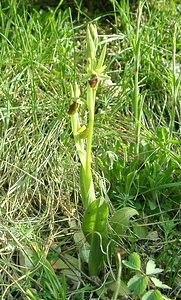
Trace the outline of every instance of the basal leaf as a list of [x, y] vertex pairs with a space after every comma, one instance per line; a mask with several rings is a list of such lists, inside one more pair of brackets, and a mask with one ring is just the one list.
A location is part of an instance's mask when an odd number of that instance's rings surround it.
[[97, 233], [93, 233], [92, 238], [91, 246], [89, 256], [88, 267], [90, 276], [97, 276], [101, 270], [103, 266], [104, 262], [104, 259], [103, 246], [101, 237], [102, 236]]
[[92, 244], [93, 234], [96, 232], [100, 233], [103, 238], [107, 238], [107, 228], [108, 214], [109, 212], [107, 204], [105, 201], [102, 201], [102, 198], [96, 200], [91, 203], [87, 209], [83, 218], [82, 225], [82, 229], [85, 236], [89, 244]]
[[[126, 283], [124, 283], [121, 279], [119, 286], [119, 290], [118, 295], [121, 296], [128, 296], [130, 294], [130, 290], [128, 288]], [[103, 287], [105, 288], [106, 286], [106, 292], [110, 291], [115, 292], [115, 291], [117, 288], [117, 283], [118, 285], [117, 281], [113, 281], [111, 282], [110, 282]]]
[[151, 290], [149, 291], [143, 295], [144, 296], [140, 299], [143, 300], [163, 300], [163, 296], [160, 292], [159, 290]]
[[117, 235], [123, 235], [127, 229], [129, 225], [130, 218], [134, 216], [134, 215], [138, 215], [138, 212], [134, 209], [130, 207], [124, 207], [114, 213], [112, 217], [110, 218], [110, 222], [109, 222], [114, 231]]
[[136, 295], [141, 296], [143, 294], [147, 287], [148, 281], [148, 277], [145, 276], [140, 274], [138, 274], [134, 276], [128, 281], [128, 288], [136, 294]]
[[147, 263], [146, 268], [146, 275], [150, 275], [157, 274], [163, 272], [163, 269], [157, 268], [156, 269], [156, 265], [154, 261], [153, 260], [149, 260]]
[[142, 224], [137, 222], [138, 223], [134, 222], [133, 229], [134, 234], [140, 239], [144, 239], [146, 238], [148, 234], [148, 230], [146, 226], [142, 226]]
[[168, 285], [161, 283], [163, 282], [158, 279], [154, 277], [150, 277], [151, 281], [153, 282], [155, 286], [160, 288], [167, 289], [171, 289]]
[[98, 275], [103, 265], [104, 259], [104, 249], [106, 248], [108, 239], [107, 227], [108, 217], [108, 208], [107, 204], [104, 200], [103, 197], [92, 202], [89, 206], [85, 213], [82, 224], [82, 229], [85, 236], [90, 246], [89, 263], [88, 261], [89, 269], [89, 275], [94, 276]]
[[123, 259], [123, 264], [129, 268], [135, 270], [140, 270], [141, 266], [141, 263], [140, 256], [136, 253], [135, 252], [133, 253], [129, 256], [128, 261], [124, 260]]

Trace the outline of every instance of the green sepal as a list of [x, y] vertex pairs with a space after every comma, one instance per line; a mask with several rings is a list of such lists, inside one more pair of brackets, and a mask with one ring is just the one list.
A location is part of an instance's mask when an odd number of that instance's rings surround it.
[[[101, 69], [103, 66], [105, 58], [107, 48], [107, 44], [104, 45], [99, 58], [97, 66], [97, 69]], [[102, 68], [105, 69], [105, 68], [106, 67]]]

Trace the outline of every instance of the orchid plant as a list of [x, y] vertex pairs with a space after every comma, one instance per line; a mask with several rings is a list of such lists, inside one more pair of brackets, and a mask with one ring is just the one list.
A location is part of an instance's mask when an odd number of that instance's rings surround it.
[[[108, 219], [109, 213], [108, 204], [103, 197], [96, 198], [91, 166], [92, 156], [92, 144], [94, 125], [95, 105], [97, 89], [101, 80], [105, 78], [104, 72], [106, 68], [104, 64], [107, 46], [105, 42], [98, 60], [96, 56], [99, 44], [97, 29], [95, 25], [91, 24], [87, 26], [86, 39], [87, 65], [86, 69], [87, 73], [87, 89], [86, 106], [88, 113], [88, 123], [82, 127], [79, 116], [79, 106], [81, 105], [80, 94], [80, 89], [77, 83], [71, 89], [72, 101], [68, 113], [70, 115], [71, 119], [72, 130], [75, 142], [76, 149], [81, 162], [80, 173], [80, 189], [82, 201], [85, 211], [82, 223], [82, 230], [89, 245], [88, 266], [90, 275], [94, 276], [98, 275], [103, 266], [107, 256], [107, 250], [110, 243], [109, 237], [110, 231], [108, 228]], [[109, 225], [114, 229], [114, 234], [119, 235], [123, 233], [129, 222], [130, 217], [138, 213], [132, 208], [123, 208], [112, 215], [109, 221]]]

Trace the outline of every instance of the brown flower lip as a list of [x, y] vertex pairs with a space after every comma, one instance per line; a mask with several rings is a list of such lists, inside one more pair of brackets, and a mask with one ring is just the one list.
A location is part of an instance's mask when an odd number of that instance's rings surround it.
[[69, 115], [73, 115], [76, 111], [78, 107], [78, 103], [76, 101], [72, 101], [74, 102], [70, 105], [68, 112]]
[[98, 82], [98, 77], [96, 75], [92, 75], [89, 81], [89, 84], [91, 88], [95, 88]]

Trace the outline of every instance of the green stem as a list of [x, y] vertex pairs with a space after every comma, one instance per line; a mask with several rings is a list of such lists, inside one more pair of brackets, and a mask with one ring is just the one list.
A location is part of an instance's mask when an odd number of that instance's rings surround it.
[[138, 11], [138, 15], [136, 31], [135, 53], [134, 55], [135, 63], [135, 67], [134, 86], [133, 105], [134, 109], [135, 129], [135, 139], [136, 145], [135, 154], [138, 155], [139, 155], [140, 134], [141, 127], [140, 120], [141, 120], [142, 108], [140, 104], [139, 82], [139, 75], [140, 55], [140, 26], [141, 20], [142, 10], [144, 3], [145, 2], [140, 2], [139, 5]]
[[[173, 63], [172, 72], [172, 98], [173, 102], [171, 104], [172, 109], [171, 110], [171, 117], [169, 126], [170, 132], [170, 137], [171, 139], [174, 129], [176, 115], [178, 120], [179, 120], [179, 115], [177, 109], [176, 111], [177, 101], [178, 87], [176, 79], [176, 39], [177, 29], [177, 25], [175, 22], [174, 26], [173, 41], [173, 54], [172, 65]], [[177, 111], [177, 115], [176, 113]]]
[[136, 46], [135, 62], [135, 70], [134, 87], [134, 109], [135, 127], [135, 131], [136, 149], [136, 153], [138, 156], [139, 152], [139, 140], [140, 136], [139, 115], [139, 86], [138, 82], [139, 78], [139, 63], [140, 49], [139, 40], [138, 43]]
[[86, 156], [86, 176], [85, 181], [87, 193], [87, 203], [88, 205], [93, 201], [95, 200], [95, 194], [93, 182], [92, 177], [91, 167], [92, 155], [92, 140], [93, 136], [94, 120], [95, 100], [96, 94], [96, 90], [90, 87], [89, 83], [88, 82], [87, 91], [87, 101], [89, 113], [88, 135], [87, 141]]
[[117, 253], [118, 263], [118, 271], [116, 283], [115, 290], [111, 300], [117, 300], [117, 297], [118, 299], [121, 284], [121, 280], [122, 266], [121, 254], [119, 253]]
[[89, 174], [91, 170], [91, 161], [92, 143], [93, 132], [94, 122], [94, 115], [95, 97], [95, 91], [91, 88], [90, 87], [88, 83], [88, 92], [87, 96], [88, 98], [87, 102], [90, 103], [89, 108], [88, 106], [89, 112], [89, 116], [88, 133], [87, 143], [86, 154], [86, 170]]

